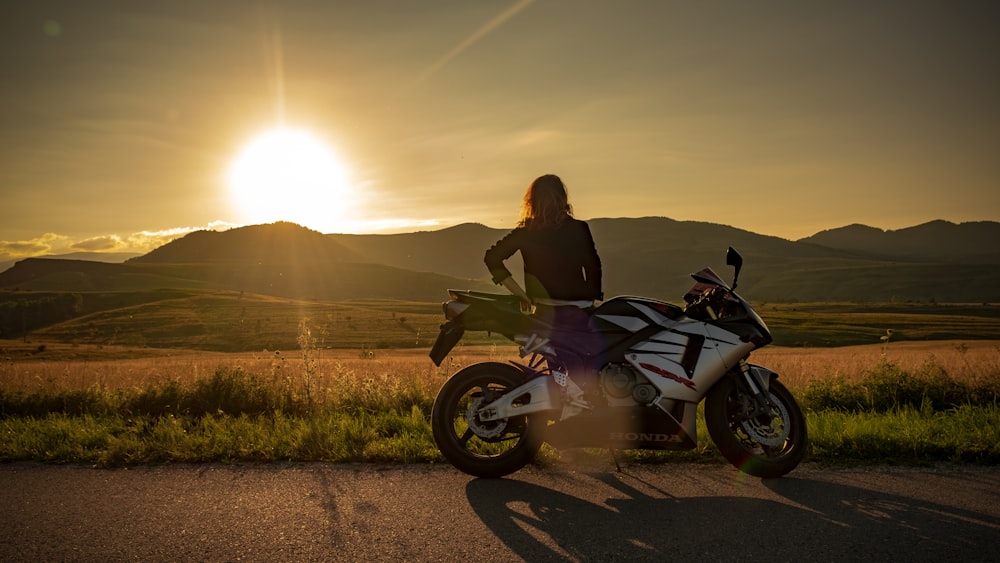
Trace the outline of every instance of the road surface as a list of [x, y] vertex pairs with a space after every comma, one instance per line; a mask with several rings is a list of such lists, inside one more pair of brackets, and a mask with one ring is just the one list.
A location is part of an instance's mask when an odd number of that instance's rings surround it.
[[676, 464], [626, 467], [622, 474], [590, 459], [581, 466], [558, 464], [544, 468], [530, 467], [500, 481], [474, 479], [444, 465], [397, 466], [314, 464], [240, 465], [178, 465], [109, 470], [21, 463], [0, 465], [0, 561], [584, 561], [936, 561], [941, 562], [1000, 561], [1000, 468], [940, 466], [932, 468], [877, 468], [834, 470], [803, 466], [785, 478], [771, 481], [748, 477], [728, 466]]

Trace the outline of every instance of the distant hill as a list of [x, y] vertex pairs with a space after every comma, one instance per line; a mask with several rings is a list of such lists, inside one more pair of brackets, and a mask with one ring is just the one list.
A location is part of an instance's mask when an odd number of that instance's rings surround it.
[[416, 271], [431, 271], [462, 278], [483, 278], [486, 272], [483, 260], [484, 252], [505, 234], [508, 230], [491, 228], [480, 224], [467, 223], [435, 231], [426, 231], [402, 234], [374, 235], [332, 234], [326, 236], [365, 261], [385, 264]]
[[731, 275], [724, 263], [726, 249], [730, 246], [737, 248], [745, 257], [746, 265], [740, 281], [743, 291], [751, 290], [755, 282], [777, 270], [807, 268], [817, 264], [838, 263], [848, 257], [843, 251], [799, 244], [773, 236], [766, 236], [724, 225], [701, 222], [679, 221], [666, 218], [647, 217], [636, 219], [597, 219], [589, 221], [604, 265], [606, 293], [623, 293], [656, 296], [676, 301], [691, 285], [690, 273], [709, 266], [728, 279]]
[[319, 232], [288, 222], [269, 224], [248, 226], [222, 231], [196, 231], [166, 244], [140, 257], [133, 258], [128, 262], [140, 264], [197, 263], [225, 263], [268, 264], [301, 263], [312, 261], [345, 262], [368, 262]]
[[[38, 257], [72, 260], [83, 260], [99, 262], [116, 263], [120, 263], [135, 257], [142, 256], [138, 253], [124, 252], [73, 252], [64, 254], [37, 256]], [[16, 261], [12, 260], [8, 261], [0, 261], [0, 273], [13, 266]]]
[[[802, 245], [775, 237], [764, 236], [722, 225], [679, 221], [661, 217], [594, 219], [589, 221], [604, 268], [606, 294], [637, 293], [646, 295], [677, 296], [689, 285], [689, 273], [723, 260], [727, 246], [732, 245], [755, 256], [780, 261], [803, 259], [850, 257], [850, 253]], [[487, 274], [483, 261], [484, 252], [507, 233], [509, 229], [496, 229], [477, 224], [464, 224], [438, 231], [383, 235], [326, 235], [366, 260], [414, 270], [426, 270], [462, 278], [485, 278]], [[508, 268], [513, 272], [521, 272], [520, 258], [515, 254]]]
[[221, 232], [209, 231], [194, 232], [123, 264], [111, 264], [85, 261], [34, 258], [20, 261], [0, 275], [0, 287], [46, 291], [135, 291], [162, 288], [221, 289], [298, 299], [327, 300], [366, 298], [386, 298], [430, 301], [443, 300], [448, 287], [486, 288], [483, 282], [428, 272], [415, 272], [389, 265], [363, 261], [353, 252], [320, 233], [289, 223], [279, 223], [271, 225], [258, 225]]
[[[899, 231], [883, 231], [858, 225], [827, 231], [796, 242], [717, 224], [649, 217], [641, 218], [602, 218], [589, 220], [604, 267], [605, 295], [638, 294], [677, 302], [690, 285], [690, 273], [710, 265], [728, 280], [732, 273], [724, 264], [725, 249], [732, 244], [746, 259], [739, 290], [750, 299], [774, 302], [805, 301], [881, 301], [1000, 302], [1000, 256], [989, 248], [1000, 225], [992, 222], [955, 224], [939, 221]], [[0, 274], [0, 288], [57, 291], [134, 291], [160, 288], [217, 289], [309, 300], [375, 298], [441, 301], [449, 287], [501, 291], [490, 282], [482, 260], [485, 250], [508, 231], [470, 223], [436, 231], [383, 235], [326, 235], [288, 222], [228, 230], [194, 232], [120, 265], [77, 260], [27, 259]], [[510, 270], [521, 271], [516, 256]]]
[[858, 224], [824, 231], [798, 241], [852, 252], [860, 255], [883, 259], [922, 262], [939, 262], [978, 264], [1000, 264], [1000, 222], [969, 222], [958, 224], [939, 220], [911, 227], [897, 230], [885, 230]]
[[[605, 295], [636, 294], [677, 301], [691, 283], [689, 274], [709, 265], [728, 278], [723, 262], [726, 248], [731, 245], [743, 253], [747, 263], [740, 281], [741, 291], [749, 297], [771, 301], [818, 301], [835, 299], [852, 301], [911, 300], [1000, 301], [1000, 282], [999, 268], [966, 266], [956, 269], [955, 260], [971, 265], [984, 256], [976, 244], [953, 249], [948, 262], [933, 252], [922, 258], [917, 252], [900, 258], [865, 251], [849, 245], [827, 246], [808, 239], [796, 242], [717, 224], [677, 220], [661, 217], [603, 218], [589, 220], [604, 267]], [[508, 231], [475, 224], [466, 224], [438, 231], [387, 235], [326, 235], [365, 259], [401, 268], [433, 271], [451, 276], [486, 278], [486, 271], [482, 261], [484, 251]], [[922, 263], [920, 268], [902, 268], [903, 263]], [[516, 255], [509, 269], [521, 271]], [[866, 283], [877, 270], [879, 283]], [[975, 237], [962, 230], [960, 237]], [[1000, 264], [1000, 257], [989, 263]], [[918, 249], [916, 240], [909, 245]]]

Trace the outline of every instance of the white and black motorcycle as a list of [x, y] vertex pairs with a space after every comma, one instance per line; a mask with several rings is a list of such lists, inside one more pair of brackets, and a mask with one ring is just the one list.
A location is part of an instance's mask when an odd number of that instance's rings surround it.
[[[725, 261], [735, 269], [731, 288], [709, 267], [691, 275], [697, 282], [685, 296], [685, 307], [642, 297], [623, 296], [610, 299], [591, 311], [588, 333], [579, 340], [600, 343], [589, 350], [565, 349], [566, 339], [548, 338], [554, 328], [538, 318], [522, 313], [518, 299], [511, 295], [452, 290], [444, 308], [446, 321], [429, 356], [439, 366], [467, 330], [498, 332], [519, 345], [525, 363], [482, 362], [463, 368], [448, 379], [435, 399], [431, 419], [434, 438], [443, 456], [460, 470], [478, 477], [499, 477], [516, 471], [532, 461], [544, 441], [557, 448], [590, 447], [617, 449], [684, 450], [697, 445], [696, 414], [698, 403], [705, 399], [704, 418], [708, 433], [724, 457], [740, 470], [758, 477], [779, 477], [795, 468], [807, 451], [807, 432], [802, 410], [772, 370], [746, 362], [751, 352], [773, 341], [767, 326], [747, 301], [734, 292], [743, 261], [739, 253], [730, 247]], [[567, 353], [587, 359], [591, 382], [583, 383], [565, 370]], [[581, 388], [590, 385], [586, 401], [581, 400]]]

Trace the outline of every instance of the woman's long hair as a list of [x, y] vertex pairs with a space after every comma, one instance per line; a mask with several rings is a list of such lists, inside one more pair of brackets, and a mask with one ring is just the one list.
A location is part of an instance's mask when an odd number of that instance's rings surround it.
[[558, 226], [566, 219], [572, 217], [572, 208], [568, 201], [568, 195], [564, 184], [558, 176], [552, 174], [548, 174], [536, 178], [525, 192], [521, 210], [521, 215], [518, 226], [530, 229], [543, 229]]

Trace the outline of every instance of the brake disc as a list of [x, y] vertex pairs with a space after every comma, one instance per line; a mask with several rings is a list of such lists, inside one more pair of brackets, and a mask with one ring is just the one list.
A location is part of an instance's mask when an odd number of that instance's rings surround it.
[[769, 424], [760, 424], [755, 417], [749, 417], [741, 423], [742, 427], [752, 439], [763, 445], [771, 447], [779, 447], [783, 446], [788, 436], [790, 417], [784, 404], [776, 399], [772, 393], [771, 400], [773, 407]]
[[495, 438], [503, 434], [507, 426], [507, 420], [482, 421], [477, 414], [480, 408], [493, 400], [487, 401], [485, 397], [480, 396], [470, 399], [469, 406], [466, 415], [467, 423], [470, 429], [479, 437], [485, 439], [490, 439]]

